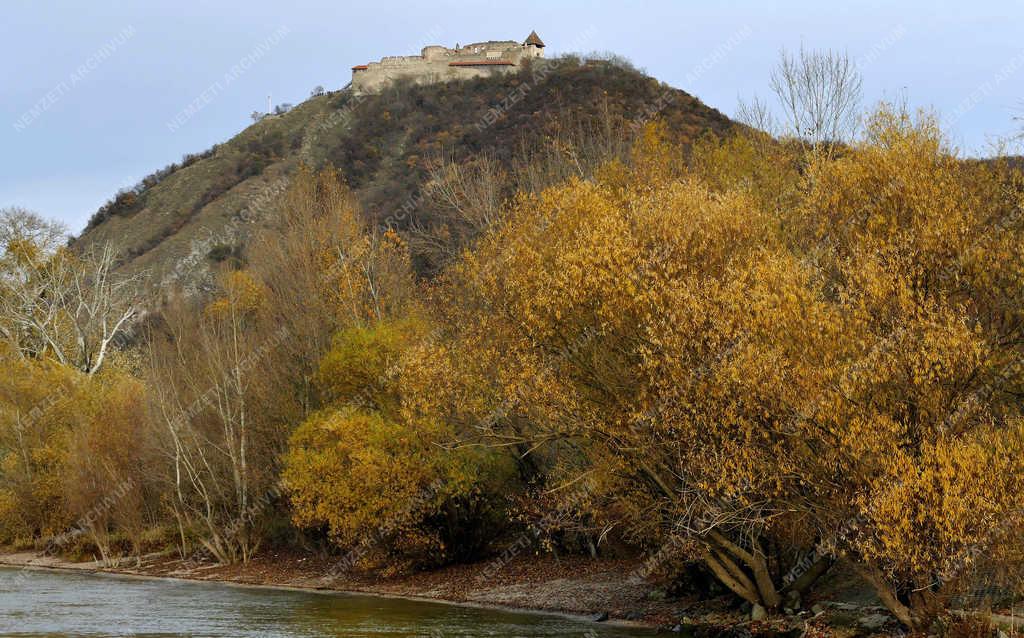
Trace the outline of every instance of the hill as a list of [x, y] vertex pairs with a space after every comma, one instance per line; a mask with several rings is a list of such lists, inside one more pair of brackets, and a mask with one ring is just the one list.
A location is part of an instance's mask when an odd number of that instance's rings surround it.
[[[734, 125], [724, 115], [685, 92], [670, 87], [625, 64], [563, 56], [523, 70], [516, 75], [422, 86], [396, 84], [378, 95], [358, 96], [344, 90], [310, 98], [285, 114], [266, 117], [227, 142], [156, 172], [130, 191], [120, 193], [97, 212], [77, 241], [84, 246], [114, 240], [125, 253], [124, 270], [146, 273], [153, 284], [180, 282], [188, 289], [201, 288], [214, 262], [230, 259], [245, 260], [245, 245], [254, 228], [272, 218], [275, 198], [286, 189], [287, 179], [301, 163], [315, 168], [332, 163], [356, 193], [370, 222], [406, 230], [432, 227], [437, 213], [422, 188], [441, 161], [460, 166], [486, 160], [493, 170], [518, 173], [520, 181], [553, 155], [567, 152], [575, 165], [615, 152], [640, 123], [655, 115], [687, 143], [709, 131], [721, 134]], [[423, 250], [416, 256], [421, 273], [436, 268], [438, 257]], [[565, 150], [577, 140], [596, 140], [607, 148]]]

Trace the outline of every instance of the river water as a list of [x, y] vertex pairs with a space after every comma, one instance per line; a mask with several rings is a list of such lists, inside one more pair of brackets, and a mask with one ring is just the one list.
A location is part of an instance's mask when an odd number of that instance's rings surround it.
[[47, 637], [86, 636], [289, 638], [296, 637], [420, 637], [424, 638], [489, 637], [518, 638], [560, 637], [623, 638], [654, 635], [648, 631], [616, 628], [553, 616], [507, 612], [365, 596], [233, 587], [228, 585], [167, 580], [146, 580], [112, 576], [0, 568], [0, 636]]

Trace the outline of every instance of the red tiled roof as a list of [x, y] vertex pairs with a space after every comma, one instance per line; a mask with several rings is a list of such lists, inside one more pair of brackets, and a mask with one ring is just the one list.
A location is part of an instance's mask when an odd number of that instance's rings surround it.
[[479, 60], [477, 61], [454, 61], [449, 63], [449, 66], [486, 66], [493, 65], [510, 66], [515, 64], [508, 60]]
[[365, 65], [357, 65], [352, 67], [352, 71], [359, 70], [364, 70], [368, 69], [368, 65], [363, 64]]

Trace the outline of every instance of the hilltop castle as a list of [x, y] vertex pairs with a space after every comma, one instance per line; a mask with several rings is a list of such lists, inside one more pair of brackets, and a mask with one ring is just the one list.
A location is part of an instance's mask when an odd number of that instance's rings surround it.
[[488, 41], [450, 48], [434, 45], [423, 48], [420, 56], [388, 56], [379, 61], [352, 67], [351, 87], [357, 94], [376, 93], [396, 79], [407, 78], [418, 84], [424, 84], [477, 77], [486, 77], [514, 72], [526, 60], [543, 57], [544, 44], [534, 31], [522, 44], [515, 41]]

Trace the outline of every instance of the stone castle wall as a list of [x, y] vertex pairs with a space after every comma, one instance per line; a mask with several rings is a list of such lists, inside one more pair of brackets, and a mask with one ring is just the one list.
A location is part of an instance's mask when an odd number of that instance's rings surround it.
[[507, 74], [518, 70], [525, 60], [543, 57], [543, 43], [537, 44], [539, 38], [533, 42], [521, 43], [513, 41], [493, 41], [474, 43], [452, 49], [436, 45], [424, 47], [420, 56], [387, 56], [379, 61], [353, 67], [351, 85], [356, 94], [377, 93], [396, 79], [407, 79], [418, 84], [427, 84], [446, 81]]

